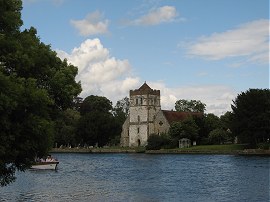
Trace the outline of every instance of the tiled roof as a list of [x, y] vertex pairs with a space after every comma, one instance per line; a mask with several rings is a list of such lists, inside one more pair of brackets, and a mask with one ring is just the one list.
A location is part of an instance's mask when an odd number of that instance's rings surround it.
[[177, 122], [182, 121], [190, 116], [195, 117], [193, 116], [198, 117], [202, 117], [203, 115], [203, 113], [195, 112], [181, 112], [165, 110], [162, 110], [163, 113], [169, 123], [170, 124], [174, 122]]

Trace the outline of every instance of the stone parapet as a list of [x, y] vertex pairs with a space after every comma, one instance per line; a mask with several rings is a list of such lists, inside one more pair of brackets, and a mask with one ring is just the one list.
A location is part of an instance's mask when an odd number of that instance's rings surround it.
[[160, 90], [146, 89], [137, 89], [135, 90], [130, 90], [130, 96], [139, 95], [147, 95], [147, 94], [160, 96]]

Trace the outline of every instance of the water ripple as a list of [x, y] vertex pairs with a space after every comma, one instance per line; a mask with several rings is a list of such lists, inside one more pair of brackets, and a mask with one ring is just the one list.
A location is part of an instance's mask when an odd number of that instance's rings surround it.
[[219, 155], [158, 155], [136, 154], [54, 154], [60, 161], [58, 172], [50, 171], [27, 171], [24, 173], [18, 172], [16, 182], [6, 187], [0, 188], [0, 201], [69, 201], [168, 201], [261, 201], [269, 201], [269, 158], [259, 157], [247, 157]]

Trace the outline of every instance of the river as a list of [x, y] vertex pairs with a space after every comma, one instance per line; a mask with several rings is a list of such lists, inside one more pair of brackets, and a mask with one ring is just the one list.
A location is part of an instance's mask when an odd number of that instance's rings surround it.
[[269, 201], [270, 196], [269, 175], [269, 157], [252, 157], [228, 155], [181, 155], [177, 154], [173, 155], [169, 154], [162, 155], [144, 154], [83, 154], [61, 153], [55, 153], [52, 155], [60, 161], [57, 171], [38, 171], [28, 170], [25, 172], [16, 172], [17, 180], [13, 183], [5, 187], [0, 187], [0, 201], [92, 201], [147, 201], [151, 202], [158, 201], [185, 201], [183, 202], [196, 201], [208, 202], [215, 201], [235, 201], [265, 202]]

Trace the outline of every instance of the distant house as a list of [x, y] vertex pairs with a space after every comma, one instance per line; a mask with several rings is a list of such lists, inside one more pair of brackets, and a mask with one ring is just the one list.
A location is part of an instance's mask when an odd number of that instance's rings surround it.
[[203, 113], [181, 112], [171, 111], [165, 110], [161, 110], [160, 99], [160, 90], [154, 90], [149, 87], [145, 82], [139, 89], [134, 90], [130, 90], [130, 113], [122, 127], [121, 140], [121, 146], [127, 147], [131, 147], [146, 146], [149, 135], [155, 133], [155, 134], [168, 133], [170, 126], [173, 122], [182, 121], [187, 118], [191, 116], [201, 116]]

